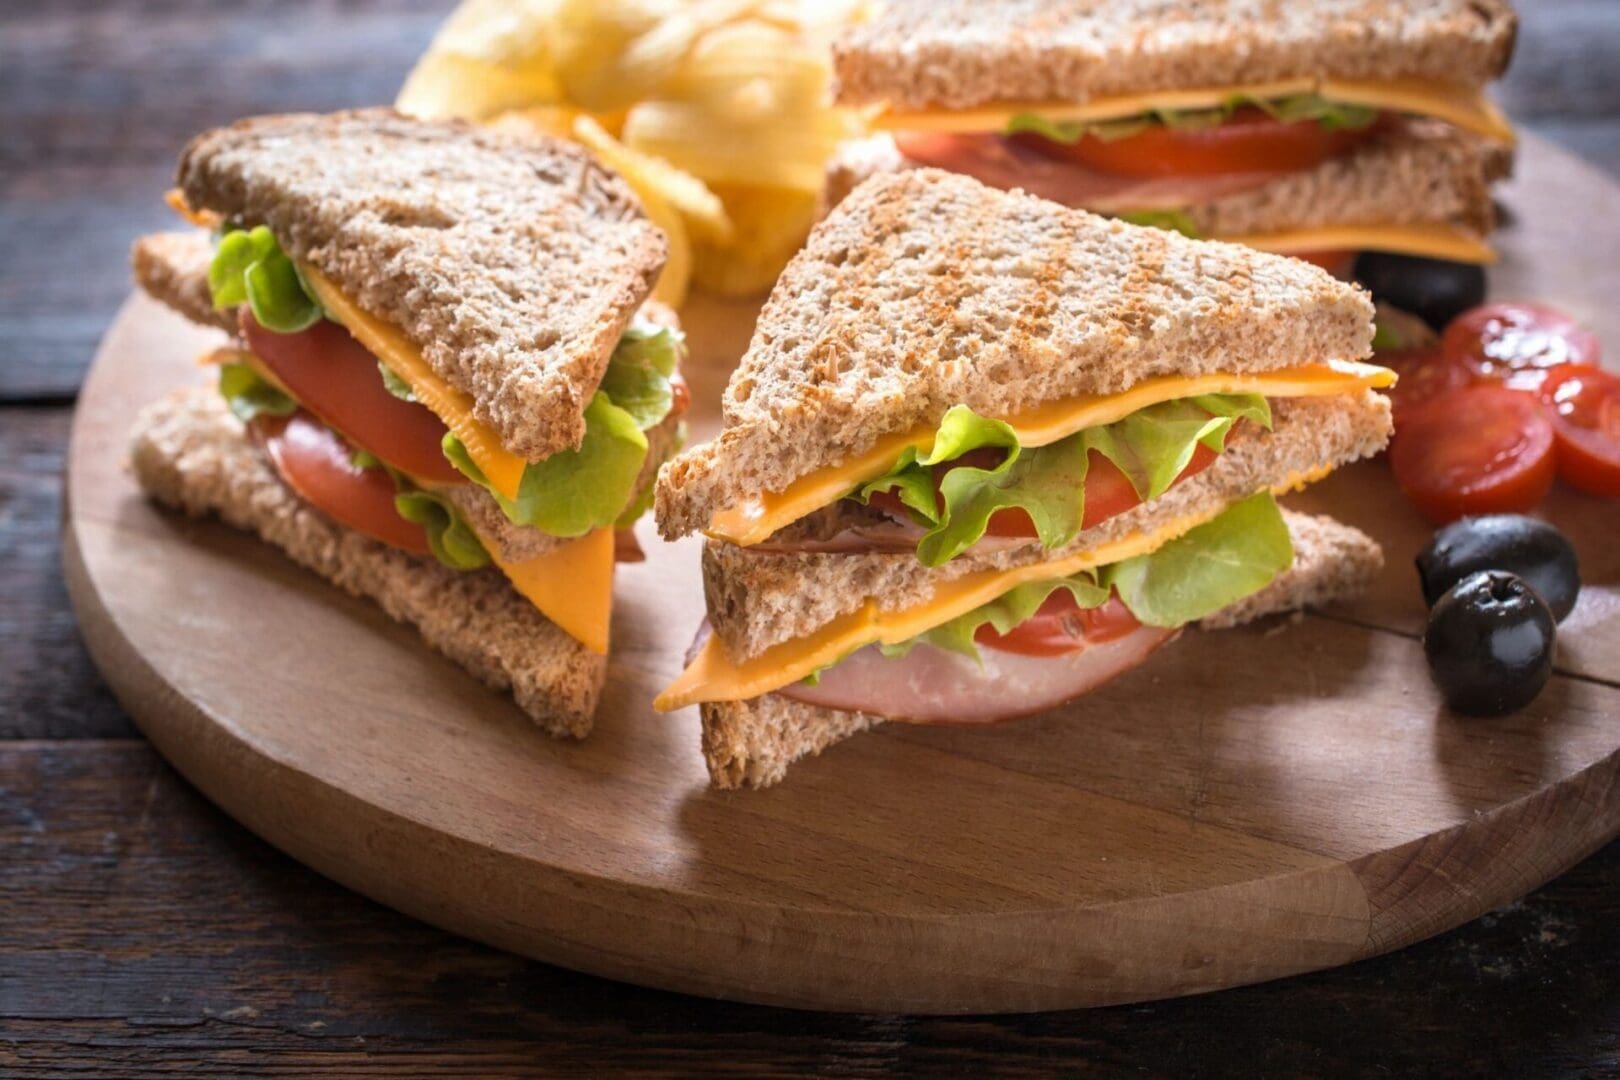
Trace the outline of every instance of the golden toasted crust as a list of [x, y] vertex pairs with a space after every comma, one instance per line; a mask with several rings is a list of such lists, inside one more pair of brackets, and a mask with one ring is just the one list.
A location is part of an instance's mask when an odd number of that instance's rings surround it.
[[474, 414], [495, 431], [506, 448], [531, 462], [579, 445], [584, 435], [583, 411], [600, 381], [613, 348], [651, 288], [667, 254], [664, 235], [643, 215], [631, 188], [574, 144], [538, 135], [499, 133], [458, 122], [412, 120], [384, 108], [324, 115], [300, 114], [252, 118], [196, 137], [181, 157], [177, 181], [190, 205], [271, 229], [288, 252], [325, 273], [365, 311], [400, 329], [441, 376], [474, 398]]
[[996, 102], [1083, 101], [1144, 91], [1225, 86], [1310, 76], [1365, 80], [1415, 79], [1473, 86], [1500, 75], [1509, 61], [1516, 31], [1516, 16], [1505, 0], [1196, 0], [1168, 5], [1156, 0], [887, 0], [879, 17], [849, 30], [834, 44], [835, 96], [844, 105], [887, 101], [908, 109], [960, 109]]
[[936, 569], [922, 565], [912, 552], [881, 554], [769, 554], [713, 540], [705, 543], [703, 563], [707, 610], [714, 633], [733, 661], [747, 661], [775, 644], [807, 636], [839, 616], [853, 612], [870, 599], [889, 612], [909, 610], [927, 602], [942, 583], [976, 571], [1010, 569], [1064, 558], [1115, 540], [1144, 533], [1176, 519], [1210, 514], [1222, 507], [1322, 467], [1336, 467], [1381, 451], [1391, 432], [1389, 402], [1386, 396], [1368, 390], [1361, 394], [1274, 401], [1274, 430], [1240, 432], [1212, 465], [1154, 500], [1084, 531], [1061, 550], [1048, 551], [1035, 541], [986, 554], [967, 553]]
[[494, 570], [458, 573], [430, 559], [403, 553], [333, 523], [287, 490], [245, 437], [242, 427], [211, 388], [196, 387], [178, 391], [146, 408], [136, 420], [130, 457], [137, 480], [153, 499], [196, 516], [214, 514], [280, 548], [295, 561], [353, 595], [369, 598], [397, 620], [415, 626], [428, 644], [495, 689], [512, 691], [518, 705], [551, 735], [581, 737], [588, 733], [605, 674], [606, 657], [594, 654], [546, 619]]
[[185, 318], [201, 325], [216, 327], [234, 335], [238, 331], [235, 309], [218, 310], [214, 308], [207, 278], [212, 252], [207, 236], [196, 231], [152, 234], [136, 239], [132, 251], [132, 270], [137, 285], [144, 291]]
[[[1201, 234], [1235, 238], [1321, 226], [1438, 224], [1457, 227], [1482, 238], [1495, 228], [1495, 212], [1488, 185], [1510, 174], [1513, 149], [1431, 119], [1403, 118], [1392, 122], [1367, 142], [1312, 169], [1285, 174], [1254, 189], [1186, 207], [1191, 222]], [[882, 134], [844, 144], [829, 165], [823, 204], [830, 209], [868, 176], [919, 167], [903, 155], [890, 135]], [[1106, 214], [1142, 208], [1111, 205], [1106, 200], [1082, 207]]]
[[1052, 399], [1114, 393], [1152, 375], [1264, 370], [1368, 355], [1374, 308], [1364, 293], [1303, 262], [1114, 221], [938, 170], [921, 169], [868, 179], [813, 231], [804, 249], [790, 262], [760, 315], [751, 344], [725, 390], [720, 437], [678, 457], [660, 473], [656, 507], [660, 531], [670, 539], [705, 526], [713, 512], [859, 454], [885, 434], [935, 425], [950, 407], [963, 403], [983, 415], [1006, 416]]
[[[700, 708], [702, 725], [701, 746], [712, 784], [718, 788], [767, 787], [781, 780], [790, 764], [804, 757], [812, 756], [850, 736], [885, 722], [881, 717], [804, 704], [773, 694], [747, 701], [703, 704]], [[1206, 629], [1226, 628], [1277, 613], [1328, 604], [1349, 597], [1362, 590], [1383, 565], [1379, 546], [1363, 533], [1330, 519], [1284, 511], [1295, 547], [1295, 564], [1259, 593], [1199, 624]], [[985, 737], [1017, 737], [1006, 733], [987, 732]]]

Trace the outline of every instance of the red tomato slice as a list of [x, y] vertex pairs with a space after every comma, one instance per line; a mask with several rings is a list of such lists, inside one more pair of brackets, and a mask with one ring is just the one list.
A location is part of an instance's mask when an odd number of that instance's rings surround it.
[[1565, 364], [1551, 371], [1541, 388], [1542, 399], [1550, 404], [1555, 414], [1556, 457], [1558, 474], [1570, 485], [1588, 493], [1613, 497], [1620, 496], [1620, 377], [1595, 367], [1581, 364]]
[[241, 330], [250, 350], [310, 413], [380, 459], [414, 477], [434, 483], [460, 483], [466, 479], [445, 457], [440, 445], [447, 428], [425, 405], [401, 400], [388, 391], [380, 376], [377, 359], [338, 324], [324, 319], [299, 333], [281, 334], [263, 328], [243, 306], [240, 317]]
[[1544, 405], [1531, 396], [1493, 385], [1472, 385], [1436, 397], [1405, 415], [1390, 448], [1390, 463], [1400, 489], [1423, 515], [1438, 525], [1476, 514], [1529, 511], [1545, 497], [1554, 478], [1553, 425]]
[[1512, 388], [1536, 391], [1545, 376], [1543, 369], [1567, 363], [1598, 365], [1600, 354], [1597, 338], [1565, 313], [1544, 305], [1521, 303], [1499, 303], [1480, 306], [1458, 315], [1445, 329], [1440, 346], [1446, 357], [1471, 367], [1480, 377], [1504, 381]]
[[248, 427], [285, 483], [302, 498], [335, 521], [393, 547], [417, 554], [431, 554], [423, 527], [400, 517], [394, 507], [395, 483], [381, 468], [362, 469], [352, 463], [352, 449], [338, 434], [301, 409], [284, 418], [260, 414]]
[[1475, 379], [1473, 368], [1447, 357], [1435, 346], [1379, 353], [1377, 362], [1396, 371], [1399, 379], [1389, 392], [1396, 429], [1400, 429], [1404, 416], [1434, 398], [1472, 384]]
[[1134, 177], [1168, 177], [1209, 176], [1251, 171], [1291, 171], [1309, 169], [1344, 153], [1367, 139], [1378, 125], [1373, 124], [1359, 130], [1330, 130], [1316, 121], [1285, 122], [1273, 119], [1257, 108], [1243, 108], [1219, 125], [1195, 130], [1178, 130], [1156, 123], [1139, 133], [1110, 141], [1089, 134], [1070, 145], [1027, 132], [1015, 136], [1052, 157], [1073, 160], [1099, 171]]
[[1052, 593], [1031, 617], [1002, 636], [988, 625], [979, 628], [975, 635], [976, 642], [988, 648], [1025, 655], [1044, 656], [1062, 655], [1121, 638], [1142, 626], [1117, 596], [1111, 596], [1105, 604], [1093, 609], [1081, 609], [1070, 592], [1061, 589]]

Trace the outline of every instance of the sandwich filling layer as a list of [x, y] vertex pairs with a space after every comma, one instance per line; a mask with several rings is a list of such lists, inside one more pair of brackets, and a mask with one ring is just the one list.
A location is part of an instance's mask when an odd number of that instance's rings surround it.
[[[607, 651], [616, 527], [628, 527], [650, 502], [649, 432], [679, 412], [678, 335], [666, 328], [634, 324], [614, 352], [602, 386], [586, 409], [586, 435], [581, 447], [529, 463], [510, 453], [472, 415], [470, 398], [437, 375], [397, 330], [365, 314], [318, 272], [285, 256], [267, 229], [231, 230], [222, 237], [208, 275], [216, 309], [238, 309], [245, 348], [222, 357], [221, 389], [288, 486], [338, 521], [398, 548], [432, 556], [451, 569], [472, 570], [494, 562], [518, 591], [563, 630], [597, 653]], [[482, 487], [514, 528], [548, 538], [544, 544], [517, 546], [480, 535], [458, 508], [461, 488]]]
[[810, 678], [870, 645], [900, 656], [921, 645], [973, 654], [984, 626], [1000, 637], [1015, 630], [1061, 589], [1082, 609], [1096, 609], [1119, 599], [1139, 624], [1172, 629], [1204, 617], [1259, 591], [1293, 562], [1288, 533], [1269, 491], [1232, 505], [1174, 519], [1051, 562], [974, 572], [940, 584], [928, 602], [902, 611], [885, 611], [875, 598], [804, 637], [780, 643], [742, 663], [733, 662], [715, 637], [709, 636], [686, 669], [654, 702], [664, 712], [700, 702], [748, 700]]
[[[1354, 362], [1339, 361], [1257, 373], [1151, 377], [1118, 394], [1083, 396], [1052, 402], [996, 422], [1024, 451], [1053, 445], [1090, 429], [1108, 426], [1164, 403], [1218, 396], [1247, 395], [1261, 398], [1318, 397], [1391, 386], [1395, 375], [1385, 368]], [[938, 425], [881, 438], [870, 449], [839, 464], [802, 476], [783, 490], [763, 493], [713, 514], [706, 531], [709, 537], [744, 546], [760, 544], [787, 526], [858, 491], [894, 471], [903, 459], [931, 451], [939, 439]], [[912, 498], [913, 509], [924, 508]]]

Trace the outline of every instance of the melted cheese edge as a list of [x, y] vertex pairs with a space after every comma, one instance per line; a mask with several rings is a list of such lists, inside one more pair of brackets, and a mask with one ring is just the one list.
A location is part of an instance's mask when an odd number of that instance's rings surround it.
[[945, 132], [1002, 131], [1013, 116], [1031, 112], [1056, 123], [1105, 121], [1157, 110], [1192, 110], [1218, 107], [1235, 95], [1271, 100], [1312, 92], [1336, 102], [1435, 117], [1475, 134], [1513, 144], [1517, 135], [1508, 119], [1478, 88], [1428, 83], [1418, 79], [1379, 81], [1305, 78], [1184, 90], [1169, 90], [1107, 97], [1085, 102], [1031, 102], [998, 104], [962, 110], [895, 110], [881, 107], [867, 118], [875, 129]]
[[1340, 250], [1362, 251], [1369, 250], [1420, 256], [1481, 265], [1494, 263], [1497, 259], [1496, 251], [1483, 239], [1465, 230], [1450, 226], [1432, 225], [1351, 225], [1289, 230], [1265, 234], [1218, 236], [1212, 238], [1278, 254], [1288, 254]]
[[[1016, 432], [1023, 447], [1049, 445], [1086, 428], [1112, 423], [1151, 405], [1168, 400], [1210, 393], [1257, 393], [1271, 398], [1333, 395], [1393, 385], [1395, 373], [1376, 365], [1345, 361], [1249, 374], [1218, 373], [1199, 376], [1161, 376], [1142, 380], [1121, 394], [1085, 395], [1046, 404], [1016, 416], [1003, 418]], [[704, 532], [710, 537], [743, 546], [760, 543], [781, 528], [841, 498], [858, 485], [885, 474], [907, 448], [924, 449], [933, 443], [934, 426], [885, 436], [866, 451], [842, 463], [802, 476], [780, 492], [761, 494], [737, 506], [715, 512]]]
[[[882, 611], [874, 599], [867, 599], [859, 610], [835, 619], [808, 636], [780, 643], [742, 664], [733, 663], [712, 633], [694, 661], [654, 700], [654, 708], [663, 713], [697, 703], [748, 700], [782, 688], [842, 659], [857, 649], [875, 643], [896, 645], [975, 609], [1023, 583], [1056, 579], [1146, 554], [1221, 514], [1227, 507], [1218, 506], [1208, 512], [1174, 519], [1151, 531], [1118, 539], [1059, 560], [1002, 570], [978, 571], [938, 585], [928, 602], [900, 612]], [[1291, 475], [1270, 489], [1280, 495], [1302, 488], [1332, 471], [1330, 466], [1323, 466]]]
[[324, 275], [301, 261], [297, 266], [325, 309], [335, 315], [356, 339], [410, 387], [419, 401], [437, 415], [465, 446], [468, 454], [494, 489], [509, 499], [516, 499], [526, 463], [524, 459], [504, 448], [494, 431], [473, 416], [472, 396], [456, 388], [431, 368], [418, 349], [395, 328], [365, 313]]

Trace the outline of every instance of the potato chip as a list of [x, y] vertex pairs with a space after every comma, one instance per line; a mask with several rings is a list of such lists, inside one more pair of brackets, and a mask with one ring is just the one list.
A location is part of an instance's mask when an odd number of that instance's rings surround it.
[[592, 118], [581, 116], [572, 125], [572, 136], [593, 151], [598, 159], [624, 176], [639, 193], [653, 192], [686, 218], [693, 232], [704, 239], [719, 243], [728, 242], [733, 234], [733, 227], [722, 201], [700, 179], [675, 167], [664, 160], [635, 151], [617, 140]]
[[692, 279], [699, 289], [724, 297], [740, 298], [761, 294], [771, 287], [788, 260], [802, 244], [815, 219], [819, 194], [799, 190], [743, 185], [716, 184], [715, 190], [730, 211], [736, 232], [733, 240], [723, 246], [700, 240], [693, 245]]

